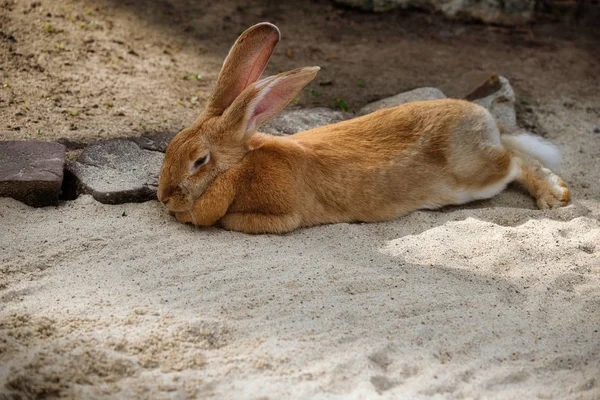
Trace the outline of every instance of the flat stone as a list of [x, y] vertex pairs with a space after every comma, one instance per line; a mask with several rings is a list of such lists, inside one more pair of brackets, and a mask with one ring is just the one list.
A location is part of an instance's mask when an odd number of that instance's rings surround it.
[[31, 206], [38, 207], [58, 205], [59, 197], [62, 183], [66, 149], [62, 144], [57, 143], [34, 141], [1, 141], [0, 147], [0, 197], [11, 197]]
[[146, 133], [138, 137], [128, 138], [137, 144], [141, 148], [146, 150], [157, 151], [165, 153], [169, 143], [175, 137], [176, 133]]
[[424, 88], [419, 88], [398, 94], [394, 96], [382, 99], [366, 105], [359, 111], [359, 115], [365, 115], [381, 109], [390, 108], [403, 104], [416, 101], [430, 100], [446, 98], [445, 94], [437, 88], [426, 87]]
[[515, 94], [513, 89], [508, 80], [502, 76], [492, 75], [479, 86], [473, 89], [466, 97], [470, 100], [488, 109], [497, 120], [508, 129], [515, 128], [517, 125], [515, 105]]
[[110, 140], [91, 145], [78, 157], [76, 161], [68, 166], [68, 170], [75, 178], [78, 193], [91, 194], [97, 201], [108, 204], [118, 204], [132, 202], [142, 202], [155, 199], [158, 183], [158, 178], [164, 156], [161, 152], [142, 149], [139, 145], [129, 140]]
[[326, 108], [314, 108], [310, 109], [303, 109], [284, 111], [260, 128], [259, 131], [275, 135], [288, 135], [322, 126], [339, 122], [352, 118], [351, 114]]

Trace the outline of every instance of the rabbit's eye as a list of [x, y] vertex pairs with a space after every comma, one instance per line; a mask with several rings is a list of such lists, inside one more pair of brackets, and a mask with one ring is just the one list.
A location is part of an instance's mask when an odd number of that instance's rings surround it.
[[195, 161], [194, 162], [192, 166], [192, 171], [196, 171], [197, 170], [202, 166], [206, 164], [207, 164], [210, 159], [210, 154], [208, 154], [204, 156], [199, 158]]

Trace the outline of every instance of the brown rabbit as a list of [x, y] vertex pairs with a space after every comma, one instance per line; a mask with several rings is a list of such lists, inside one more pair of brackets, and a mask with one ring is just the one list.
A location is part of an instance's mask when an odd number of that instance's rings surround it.
[[179, 221], [204, 226], [220, 223], [226, 229], [251, 233], [283, 233], [301, 227], [340, 222], [389, 220], [418, 209], [430, 209], [492, 197], [504, 189], [509, 182], [516, 180], [526, 187], [542, 209], [565, 205], [571, 200], [565, 182], [543, 165], [549, 166], [560, 161], [558, 150], [549, 143], [530, 135], [502, 135], [495, 120], [487, 110], [471, 102], [448, 99], [416, 102], [378, 111], [365, 116], [280, 138], [255, 131], [282, 110], [317, 73], [318, 67], [300, 68], [258, 81], [280, 37], [278, 28], [268, 23], [260, 23], [248, 29], [238, 38], [225, 61], [214, 92], [204, 111], [192, 126], [180, 132], [168, 146], [159, 182], [158, 198]]

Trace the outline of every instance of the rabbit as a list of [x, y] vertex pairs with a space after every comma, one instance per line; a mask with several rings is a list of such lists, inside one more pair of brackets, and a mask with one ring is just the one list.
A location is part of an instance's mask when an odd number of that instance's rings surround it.
[[549, 169], [560, 163], [560, 153], [552, 144], [530, 134], [508, 134], [485, 108], [465, 100], [449, 99], [419, 101], [377, 111], [367, 115], [283, 137], [261, 134], [256, 130], [283, 109], [317, 74], [319, 67], [299, 68], [259, 80], [280, 37], [278, 27], [266, 22], [252, 26], [240, 35], [225, 60], [214, 90], [203, 112], [190, 127], [179, 132], [169, 144], [159, 178], [157, 197], [178, 221], [203, 226], [219, 225], [228, 230], [250, 233], [286, 233], [301, 227], [344, 222], [370, 222], [390, 220], [419, 209], [431, 209], [489, 198], [499, 193], [512, 181], [520, 182], [537, 201], [540, 210], [567, 205], [571, 198], [564, 181]]

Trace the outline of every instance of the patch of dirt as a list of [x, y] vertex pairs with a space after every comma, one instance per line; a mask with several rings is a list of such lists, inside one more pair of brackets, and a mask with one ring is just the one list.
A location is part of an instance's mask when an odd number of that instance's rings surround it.
[[382, 14], [370, 14], [334, 6], [328, 1], [236, 1], [164, 0], [148, 3], [140, 0], [36, 1], [4, 0], [0, 6], [0, 139], [53, 140], [64, 138], [76, 144], [106, 138], [138, 135], [145, 131], [176, 132], [192, 122], [202, 109], [229, 48], [240, 31], [259, 21], [271, 21], [280, 27], [283, 37], [266, 72], [271, 74], [306, 65], [318, 65], [323, 68], [314, 82], [297, 98], [296, 105], [338, 107], [337, 99], [343, 99], [353, 111], [372, 101], [420, 86], [439, 86], [467, 72], [495, 72], [509, 77], [522, 104], [525, 125], [539, 131], [538, 123], [530, 110], [550, 99], [559, 97], [598, 113], [597, 89], [600, 85], [600, 61], [597, 54], [598, 34], [591, 28], [571, 28], [549, 24], [513, 29], [449, 22], [438, 16], [399, 11]]

